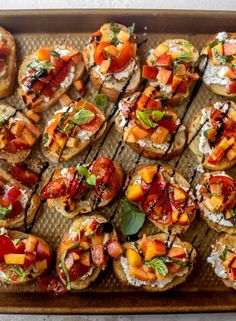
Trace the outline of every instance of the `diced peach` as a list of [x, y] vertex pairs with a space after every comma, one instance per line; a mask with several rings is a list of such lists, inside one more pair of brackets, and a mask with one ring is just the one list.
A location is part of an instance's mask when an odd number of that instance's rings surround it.
[[11, 131], [16, 137], [20, 137], [24, 128], [25, 128], [25, 122], [21, 120], [17, 120], [16, 122], [11, 129]]
[[184, 248], [180, 247], [173, 247], [169, 250], [168, 255], [169, 257], [174, 258], [182, 258], [186, 257], [186, 253]]
[[64, 148], [67, 138], [64, 136], [63, 136], [59, 133], [58, 132], [55, 136], [55, 140], [60, 147], [60, 148]]
[[121, 244], [116, 240], [112, 240], [114, 241], [109, 242], [107, 246], [107, 251], [110, 256], [114, 258], [115, 258], [119, 257], [122, 253], [123, 252]]
[[180, 271], [182, 267], [181, 266], [174, 263], [170, 263], [172, 264], [169, 264], [168, 269], [170, 273], [175, 273], [179, 271], [179, 269]]
[[148, 281], [149, 279], [148, 275], [145, 272], [142, 267], [130, 266], [129, 271], [130, 276], [138, 279], [139, 280], [144, 281]]
[[162, 256], [166, 254], [166, 247], [165, 243], [159, 240], [155, 240], [155, 244], [156, 248], [157, 256]]
[[36, 59], [40, 61], [50, 61], [50, 50], [47, 48], [41, 48], [37, 50]]
[[166, 277], [162, 275], [157, 272], [155, 272], [157, 280], [159, 281], [163, 281], [165, 278]]
[[0, 149], [2, 149], [6, 146], [7, 142], [7, 140], [5, 136], [4, 135], [0, 135]]
[[233, 68], [229, 68], [228, 66], [226, 73], [223, 75], [231, 79], [236, 79], [236, 73], [235, 73]]
[[186, 212], [181, 214], [178, 222], [180, 223], [178, 224], [184, 224], [182, 225], [187, 224], [189, 224], [189, 218], [187, 213]]
[[158, 93], [155, 87], [151, 86], [149, 86], [146, 88], [145, 89], [143, 93], [146, 97], [153, 98], [155, 98], [156, 97]]
[[124, 134], [124, 141], [128, 143], [133, 143], [137, 142], [137, 137], [133, 134], [131, 130], [127, 131], [125, 131]]
[[42, 271], [47, 269], [48, 267], [48, 263], [46, 259], [40, 261], [36, 261], [35, 263], [35, 267], [37, 271]]
[[111, 46], [107, 46], [105, 49], [106, 53], [110, 55], [111, 56], [117, 56], [118, 52], [117, 48], [113, 45], [109, 45]]
[[72, 251], [73, 259], [74, 261], [78, 261], [80, 258], [80, 257], [77, 253], [73, 252]]
[[40, 241], [37, 244], [36, 249], [36, 253], [37, 259], [41, 260], [46, 259], [49, 261], [51, 260], [51, 253], [50, 249], [48, 245]]
[[175, 75], [178, 76], [185, 76], [186, 74], [186, 68], [184, 64], [178, 64], [178, 65], [176, 69]]
[[170, 83], [172, 79], [173, 73], [172, 71], [164, 68], [160, 68], [159, 73], [158, 72], [157, 78], [161, 83], [165, 85]]
[[186, 194], [185, 191], [182, 190], [178, 188], [174, 188], [174, 193], [173, 197], [174, 195], [174, 200], [176, 201], [181, 200], [186, 198]]
[[124, 42], [128, 41], [130, 37], [130, 33], [127, 31], [120, 30], [117, 36], [117, 37], [120, 42]]
[[70, 137], [67, 142], [67, 144], [66, 142], [67, 147], [74, 148], [78, 147], [78, 146], [80, 142], [77, 138], [73, 137]]
[[230, 161], [234, 160], [236, 157], [236, 150], [235, 150], [231, 148], [226, 154], [227, 159]]
[[144, 137], [148, 136], [148, 131], [137, 126], [133, 126], [131, 130], [135, 137], [137, 137], [137, 139], [141, 139], [139, 140], [146, 138]]
[[91, 239], [91, 241], [92, 245], [98, 245], [103, 243], [103, 234], [99, 234], [101, 235], [94, 235]]
[[223, 264], [226, 268], [230, 266], [235, 259], [236, 255], [233, 253], [229, 251], [227, 251], [226, 256], [226, 258], [223, 262]]
[[147, 245], [149, 240], [147, 238], [145, 234], [144, 234], [142, 238], [139, 242], [139, 246], [142, 251], [145, 252], [146, 250]]
[[133, 184], [128, 186], [127, 192], [127, 196], [128, 200], [132, 201], [136, 201], [137, 202], [141, 200], [142, 200], [142, 199], [144, 195], [144, 191], [143, 193], [142, 186], [139, 184], [135, 183]]
[[90, 266], [91, 264], [91, 260], [90, 253], [91, 252], [87, 251], [80, 254], [80, 260], [81, 264], [82, 264], [86, 266]]
[[155, 55], [158, 56], [165, 54], [169, 51], [169, 47], [168, 46], [164, 44], [161, 44], [157, 46], [155, 50]]
[[168, 52], [169, 55], [171, 55], [172, 59], [173, 60], [179, 57], [180, 53], [180, 51], [171, 51], [173, 52]]
[[234, 138], [234, 137], [229, 138], [231, 139], [227, 139], [225, 136], [218, 145], [218, 147], [223, 149], [224, 150], [228, 149], [231, 145], [233, 145], [235, 141]]
[[214, 206], [215, 209], [219, 210], [223, 203], [224, 199], [224, 195], [216, 195], [218, 196], [213, 195], [210, 200], [211, 205]]
[[153, 165], [154, 166], [147, 166], [141, 169], [138, 173], [147, 184], [150, 184], [153, 180], [153, 178], [157, 172], [157, 166]]
[[68, 240], [62, 242], [60, 248], [61, 253], [65, 252], [67, 250], [74, 245], [74, 242], [72, 240], [68, 239]]
[[205, 198], [207, 199], [203, 200], [203, 205], [207, 207], [210, 211], [214, 211], [215, 209], [215, 208], [211, 203], [211, 199], [209, 198]]
[[28, 235], [30, 236], [24, 241], [25, 245], [25, 249], [27, 252], [31, 252], [35, 251], [36, 246], [38, 242], [38, 239], [32, 235]]
[[126, 252], [126, 256], [128, 261], [129, 266], [134, 267], [141, 266], [142, 264], [142, 259], [139, 253], [135, 250], [131, 248], [128, 248]]
[[169, 133], [168, 129], [164, 128], [166, 127], [158, 126], [153, 133], [150, 138], [153, 143], [158, 144], [162, 144], [165, 140], [166, 137]]
[[210, 187], [210, 191], [212, 195], [220, 195], [222, 191], [222, 184], [211, 184]]
[[232, 56], [236, 54], [236, 44], [234, 43], [225, 42], [223, 45], [223, 51], [225, 56]]
[[175, 223], [178, 221], [179, 213], [177, 210], [173, 210], [172, 213], [172, 222]]
[[[60, 97], [59, 101], [62, 106], [66, 106], [70, 105], [70, 104], [72, 101], [70, 97], [68, 95], [65, 94], [61, 97]], [[74, 83], [73, 83], [74, 85], [76, 84]]]
[[56, 153], [56, 151], [57, 153], [60, 147], [56, 141], [53, 141], [50, 145], [50, 149], [51, 151]]
[[156, 245], [153, 239], [152, 241], [150, 240], [147, 244], [145, 254], [145, 260], [148, 261], [152, 260], [153, 258], [157, 256]]
[[27, 125], [29, 130], [37, 137], [35, 138], [39, 138], [41, 134], [40, 130], [35, 126], [34, 127], [33, 123], [30, 123]]
[[108, 44], [111, 40], [110, 37], [109, 32], [105, 32], [102, 34], [101, 41], [102, 42], [108, 42]]
[[231, 264], [231, 268], [235, 268], [236, 270], [236, 259], [235, 257]]
[[25, 127], [23, 131], [22, 130], [22, 134], [21, 136], [25, 142], [31, 146], [34, 145], [35, 141], [36, 143], [36, 138], [29, 129]]
[[174, 75], [171, 83], [171, 89], [172, 93], [175, 93], [177, 89], [182, 82], [183, 81], [181, 77], [179, 76]]
[[80, 247], [84, 250], [88, 250], [90, 247], [90, 243], [87, 241], [81, 241], [80, 243]]
[[82, 80], [78, 80], [74, 82], [73, 83], [73, 84], [78, 91], [81, 91], [83, 89], [84, 85], [84, 81]]
[[40, 119], [40, 117], [37, 113], [32, 110], [28, 110], [26, 114], [26, 117], [36, 123], [38, 123]]
[[229, 116], [233, 121], [236, 121], [236, 111], [235, 110], [231, 110], [233, 111], [230, 111]]
[[100, 69], [102, 73], [106, 73], [108, 70], [110, 66], [110, 61], [106, 60], [103, 60], [100, 66]]
[[221, 55], [222, 57], [223, 53], [223, 47], [222, 43], [219, 43], [218, 45], [213, 48], [212, 49], [213, 59], [213, 63], [217, 65], [221, 64], [220, 63], [220, 61], [216, 58], [215, 51], [217, 51], [219, 55]]
[[6, 254], [5, 253], [4, 258], [6, 264], [10, 264], [23, 265], [25, 263], [25, 259], [26, 255], [24, 254]]

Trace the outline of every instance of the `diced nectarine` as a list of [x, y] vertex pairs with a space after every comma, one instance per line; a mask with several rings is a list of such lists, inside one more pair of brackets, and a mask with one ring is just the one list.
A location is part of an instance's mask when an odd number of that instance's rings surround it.
[[134, 135], [137, 139], [143, 139], [148, 136], [148, 131], [137, 126], [133, 126], [131, 130]]
[[218, 196], [213, 195], [210, 200], [211, 205], [215, 207], [214, 208], [218, 210], [222, 206], [224, 199], [224, 195], [216, 195]]
[[127, 196], [128, 200], [133, 201], [138, 201], [142, 200], [142, 199], [144, 195], [144, 191], [143, 193], [142, 186], [140, 184], [136, 183], [135, 184], [129, 185], [128, 189], [127, 190]]
[[42, 271], [47, 269], [48, 267], [48, 262], [45, 258], [44, 260], [38, 261], [35, 262], [35, 267], [37, 271]]
[[165, 243], [159, 240], [155, 240], [155, 243], [157, 256], [162, 256], [166, 254], [166, 247]]
[[126, 252], [126, 256], [128, 261], [129, 266], [136, 267], [142, 265], [142, 259], [139, 253], [135, 250], [131, 248], [128, 248]]
[[158, 56], [162, 55], [168, 52], [169, 48], [168, 46], [164, 44], [161, 44], [157, 46], [155, 50], [155, 55]]
[[230, 161], [234, 160], [236, 157], [236, 149], [235, 151], [232, 147], [226, 154], [226, 158]]
[[23, 265], [25, 263], [25, 259], [26, 255], [24, 254], [6, 254], [5, 253], [4, 258], [6, 264], [10, 264]]
[[145, 254], [145, 260], [148, 261], [152, 260], [153, 258], [157, 256], [156, 246], [154, 240], [151, 241], [151, 239], [147, 244]]
[[130, 276], [138, 279], [139, 280], [144, 281], [148, 281], [149, 279], [149, 278], [146, 272], [141, 268], [143, 267], [140, 267], [130, 266], [129, 271]]
[[89, 251], [85, 251], [87, 252], [80, 253], [80, 260], [81, 264], [85, 265], [86, 266], [90, 266], [91, 264], [90, 256], [90, 252]]
[[154, 166], [147, 166], [143, 168], [138, 172], [139, 174], [142, 178], [147, 184], [150, 184], [153, 180], [154, 175], [157, 173], [157, 166], [153, 165]]
[[181, 200], [186, 198], [186, 194], [185, 191], [182, 190], [178, 188], [174, 188], [174, 200], [176, 201]]
[[189, 223], [189, 218], [187, 213], [185, 212], [181, 214], [178, 221], [179, 223], [180, 224], [184, 224], [182, 225], [187, 224]]
[[186, 257], [186, 253], [184, 248], [180, 247], [173, 247], [169, 250], [168, 255], [169, 257], [174, 258], [181, 258]]
[[25, 245], [25, 250], [28, 252], [33, 252], [35, 249], [38, 242], [38, 239], [32, 235], [28, 235], [30, 236], [24, 241]]
[[169, 132], [165, 127], [159, 126], [158, 126], [154, 132], [151, 136], [152, 137], [150, 137], [153, 143], [158, 144], [162, 144], [165, 140], [165, 139]]

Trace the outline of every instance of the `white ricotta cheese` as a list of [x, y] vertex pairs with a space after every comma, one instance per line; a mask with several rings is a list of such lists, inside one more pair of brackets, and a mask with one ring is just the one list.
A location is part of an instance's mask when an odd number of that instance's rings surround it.
[[21, 193], [21, 196], [20, 200], [23, 207], [25, 207], [29, 199], [29, 196], [25, 190], [20, 189]]
[[68, 168], [63, 168], [61, 171], [61, 175], [62, 177], [66, 177], [68, 173]]
[[204, 214], [205, 217], [211, 221], [220, 225], [229, 227], [233, 227], [233, 223], [226, 219], [223, 213], [219, 212], [213, 212], [213, 213], [208, 210], [203, 204], [199, 204], [200, 208], [203, 210]]
[[226, 85], [228, 81], [228, 79], [225, 75], [225, 74], [228, 69], [228, 67], [227, 66], [217, 65], [213, 65], [209, 63], [204, 73], [203, 78], [204, 82], [208, 85], [213, 84]]
[[64, 78], [63, 82], [60, 83], [60, 85], [62, 88], [66, 88], [70, 86], [74, 79], [75, 71], [75, 67], [73, 66], [71, 66], [69, 72], [69, 73], [65, 79]]
[[169, 143], [167, 142], [166, 142], [162, 144], [155, 144], [149, 139], [141, 139], [143, 140], [138, 140], [137, 144], [138, 143], [141, 147], [146, 147], [158, 149], [163, 150], [161, 151], [165, 152], [167, 151], [169, 147]]
[[227, 32], [219, 32], [216, 37], [217, 40], [222, 41], [228, 38], [228, 36]]
[[93, 133], [92, 131], [80, 130], [77, 134], [76, 136], [82, 141], [89, 140]]
[[[213, 250], [211, 254], [207, 259], [208, 263], [210, 263], [214, 269], [215, 272], [218, 277], [225, 279], [229, 278], [228, 277], [227, 271], [223, 265], [221, 260], [219, 256], [220, 256], [221, 253], [218, 252]], [[223, 247], [222, 250], [223, 252]]]
[[214, 103], [214, 108], [215, 108], [223, 112], [226, 112], [227, 111], [229, 107], [228, 103], [221, 102], [218, 102]]

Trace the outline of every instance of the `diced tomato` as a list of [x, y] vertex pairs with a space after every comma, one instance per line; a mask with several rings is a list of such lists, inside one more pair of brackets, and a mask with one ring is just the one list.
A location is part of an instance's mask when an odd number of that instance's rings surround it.
[[164, 54], [160, 55], [157, 59], [156, 63], [158, 66], [165, 67], [170, 67], [172, 64], [172, 56], [167, 54]]
[[182, 82], [179, 86], [177, 92], [178, 93], [186, 93], [187, 91], [189, 86], [189, 82], [187, 81], [182, 81]]
[[107, 251], [110, 256], [114, 258], [118, 258], [122, 253], [123, 252], [122, 247], [118, 241], [116, 240], [114, 240], [110, 242], [107, 245]]
[[49, 182], [48, 184], [44, 186], [41, 192], [41, 197], [45, 199], [49, 199], [58, 198], [63, 196], [67, 194], [69, 184], [69, 180], [61, 177], [62, 178], [59, 178]]
[[232, 137], [234, 137], [236, 142], [236, 122], [231, 119], [230, 120], [229, 118], [224, 120], [224, 128], [222, 134], [222, 136], [226, 137], [230, 139]]
[[236, 92], [236, 80], [232, 80], [230, 79], [227, 84], [226, 86], [226, 90], [228, 94], [235, 94]]
[[74, 196], [77, 191], [78, 186], [80, 182], [80, 179], [76, 178], [74, 179], [73, 180], [70, 187], [69, 192], [68, 192], [70, 196]]
[[158, 252], [158, 255], [165, 255], [166, 253], [166, 247], [165, 243], [159, 240], [154, 240], [157, 252]]
[[93, 231], [95, 231], [96, 230], [98, 225], [100, 224], [97, 220], [93, 220], [91, 224], [90, 223], [89, 228]]
[[118, 55], [112, 58], [111, 63], [109, 67], [108, 72], [115, 73], [117, 73], [123, 70], [129, 63], [131, 59], [131, 58], [135, 56], [135, 51], [134, 47], [135, 45], [128, 42], [124, 44], [121, 50], [118, 54]]
[[61, 295], [67, 292], [66, 286], [59, 280], [59, 278], [51, 274], [52, 275], [48, 275], [42, 276], [40, 277], [37, 282], [40, 289], [44, 292], [50, 293], [51, 292], [55, 293], [57, 295]]
[[21, 203], [19, 202], [21, 201], [17, 201], [12, 204], [12, 209], [10, 213], [8, 214], [8, 218], [10, 219], [14, 219], [17, 215], [21, 214], [23, 210], [23, 207]]
[[223, 50], [224, 56], [231, 56], [236, 54], [236, 44], [234, 43], [225, 42], [223, 45]]
[[212, 125], [215, 126], [217, 126], [219, 121], [221, 120], [223, 116], [221, 112], [217, 109], [213, 108], [211, 111], [211, 115], [210, 116]]
[[236, 268], [230, 268], [229, 271], [229, 279], [233, 281], [236, 280]]
[[100, 112], [91, 104], [90, 104], [86, 106], [85, 109], [90, 111], [94, 113], [95, 114], [95, 118], [94, 116], [93, 120], [86, 124], [80, 125], [80, 127], [82, 130], [89, 131], [96, 131], [100, 128], [101, 124]]
[[28, 187], [32, 186], [38, 183], [39, 181], [39, 175], [36, 173], [22, 166], [14, 164], [11, 168], [11, 173], [13, 177], [24, 185]]
[[25, 267], [29, 267], [31, 265], [35, 263], [36, 259], [36, 255], [32, 252], [26, 252], [25, 255], [26, 253], [24, 265]]
[[49, 246], [41, 241], [38, 241], [37, 245], [36, 246], [36, 256], [37, 260], [41, 260], [46, 259], [48, 263], [48, 267], [50, 267], [52, 258], [51, 252]]
[[221, 161], [221, 160], [223, 157], [225, 153], [225, 150], [217, 146], [216, 146], [213, 151], [208, 160], [208, 162], [212, 164], [216, 164]]
[[88, 266], [86, 266], [82, 264], [78, 261], [75, 261], [69, 272], [70, 280], [71, 282], [75, 281], [79, 278], [86, 274], [89, 271], [90, 267]]
[[29, 144], [25, 143], [19, 139], [20, 140], [16, 139], [15, 139], [11, 141], [5, 146], [4, 150], [7, 152], [11, 153], [15, 153], [22, 150], [27, 150], [31, 149], [31, 146]]
[[12, 141], [15, 137], [13, 133], [6, 127], [3, 127], [1, 131], [1, 134], [5, 136], [4, 137], [8, 140], [6, 141]]
[[156, 79], [158, 73], [158, 69], [157, 67], [153, 67], [148, 65], [144, 65], [142, 71], [142, 78], [147, 79]]
[[11, 204], [17, 201], [21, 195], [21, 192], [18, 186], [14, 186], [10, 188], [5, 194], [3, 198]]
[[236, 191], [236, 184], [235, 180], [231, 179], [230, 177], [224, 176], [220, 176], [214, 175], [216, 176], [211, 176], [208, 181], [210, 185], [215, 184], [223, 184], [222, 189], [222, 195], [227, 195], [233, 191]]
[[104, 264], [105, 260], [103, 248], [103, 245], [101, 244], [97, 244], [99, 245], [93, 245], [91, 248], [92, 261], [93, 261], [96, 266], [102, 266]]
[[44, 95], [46, 97], [51, 97], [53, 95], [53, 91], [49, 86], [45, 86], [45, 87], [42, 91], [42, 95]]
[[15, 250], [14, 253], [17, 254], [24, 254], [25, 250], [25, 243], [23, 242], [19, 242], [21, 243], [15, 246]]
[[[54, 76], [53, 81], [54, 81], [59, 84], [65, 79], [68, 73], [69, 69], [69, 68], [68, 64], [63, 64], [65, 65], [58, 70], [58, 69], [53, 70]], [[51, 85], [51, 82], [50, 83]]]
[[111, 44], [105, 42], [101, 42], [96, 48], [94, 54], [94, 61], [97, 65], [101, 65], [102, 61], [107, 59], [105, 53], [104, 49]]
[[0, 261], [4, 261], [4, 255], [7, 254], [14, 254], [16, 253], [16, 249], [14, 244], [10, 238], [5, 235], [0, 235]]
[[42, 90], [45, 85], [44, 83], [38, 80], [32, 87], [32, 89], [36, 94], [42, 91]]
[[159, 122], [159, 124], [169, 130], [170, 133], [172, 133], [176, 131], [177, 127], [176, 123], [174, 121], [165, 119], [162, 118]]
[[0, 48], [0, 57], [2, 57], [9, 56], [11, 52], [11, 48], [7, 47], [4, 47]]
[[170, 70], [164, 68], [160, 68], [159, 72], [157, 76], [157, 78], [161, 83], [166, 85], [170, 83], [171, 83], [173, 75], [173, 72]]

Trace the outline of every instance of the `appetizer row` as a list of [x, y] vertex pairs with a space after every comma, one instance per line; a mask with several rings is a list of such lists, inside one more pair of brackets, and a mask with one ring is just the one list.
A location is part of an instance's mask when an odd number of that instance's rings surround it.
[[[18, 285], [31, 282], [40, 277], [38, 284], [42, 290], [61, 294], [69, 290], [80, 290], [89, 287], [90, 283], [96, 280], [101, 271], [106, 269], [109, 257], [113, 259], [113, 267], [116, 277], [123, 283], [135, 287], [141, 287], [148, 291], [165, 291], [185, 281], [187, 277], [192, 271], [196, 256], [196, 251], [191, 244], [181, 241], [178, 237], [161, 233], [149, 236], [143, 235], [141, 239], [134, 242], [127, 242], [120, 244], [115, 230], [112, 224], [99, 214], [94, 214], [88, 217], [82, 217], [75, 220], [69, 230], [63, 238], [57, 250], [56, 261], [56, 270], [59, 280], [51, 275], [44, 277], [43, 274], [48, 273], [52, 264], [52, 251], [49, 245], [38, 237], [16, 231], [11, 231], [1, 228], [0, 235], [1, 248], [0, 253], [0, 282], [12, 285]], [[236, 254], [235, 250], [236, 236], [225, 234], [216, 241], [208, 261], [213, 267], [217, 276], [221, 278], [225, 285], [236, 289]]]
[[[156, 164], [138, 165], [128, 173], [125, 185], [124, 183], [124, 172], [119, 164], [107, 158], [100, 158], [90, 164], [80, 165], [74, 167], [56, 169], [45, 178], [41, 192], [41, 198], [47, 201], [47, 205], [54, 208], [67, 218], [72, 218], [78, 215], [90, 213], [104, 207], [110, 203], [120, 194], [122, 186], [125, 186], [125, 194], [128, 204], [134, 204], [134, 210], [144, 213], [145, 217], [158, 227], [161, 231], [175, 235], [185, 232], [194, 220], [198, 207], [204, 220], [216, 231], [222, 231], [232, 234], [236, 234], [236, 181], [224, 172], [213, 172], [204, 174], [201, 184], [196, 187], [197, 195], [197, 202], [194, 196], [190, 185], [182, 175], [168, 166]], [[13, 166], [12, 175], [0, 169], [0, 226], [8, 228], [16, 228], [31, 224], [37, 212], [41, 202], [39, 196], [29, 188], [29, 182], [38, 183], [37, 174], [18, 166]]]

